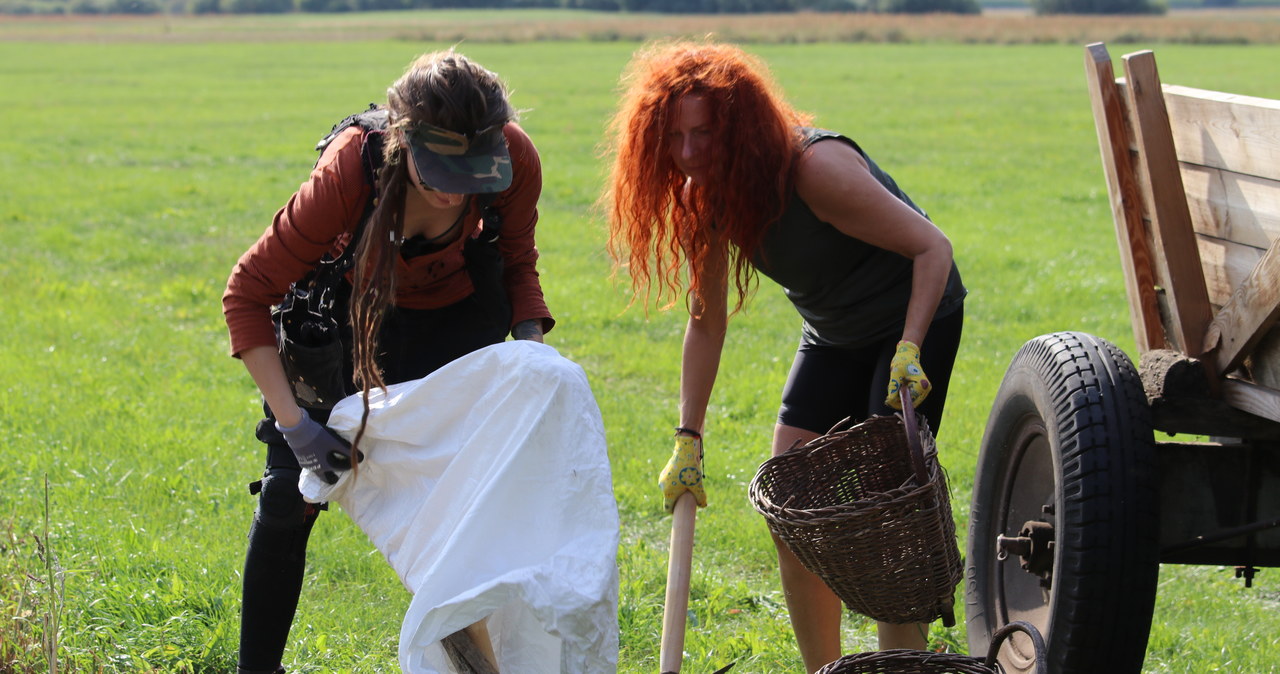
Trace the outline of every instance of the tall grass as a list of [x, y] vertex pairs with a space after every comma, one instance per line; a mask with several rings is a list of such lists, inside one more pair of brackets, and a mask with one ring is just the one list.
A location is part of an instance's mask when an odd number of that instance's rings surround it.
[[[0, 672], [47, 672], [41, 644], [55, 638], [62, 671], [231, 672], [238, 635], [239, 571], [253, 503], [245, 487], [261, 470], [262, 448], [252, 437], [258, 398], [242, 367], [229, 357], [218, 299], [230, 267], [307, 174], [311, 144], [341, 117], [376, 99], [415, 54], [440, 45], [409, 42], [174, 44], [90, 43], [0, 43], [0, 102], [8, 123], [0, 144], [0, 317], [0, 532], [0, 656]], [[1078, 46], [818, 45], [757, 47], [796, 104], [857, 139], [950, 234], [971, 293], [959, 366], [939, 441], [963, 533], [974, 463], [991, 400], [1011, 356], [1027, 338], [1055, 329], [1097, 333], [1134, 352]], [[655, 670], [669, 525], [654, 484], [675, 423], [681, 314], [629, 310], [627, 288], [609, 283], [601, 222], [591, 209], [603, 177], [598, 145], [631, 44], [569, 42], [550, 44], [462, 44], [465, 52], [505, 75], [543, 158], [546, 179], [539, 231], [544, 286], [559, 323], [547, 340], [587, 371], [604, 415], [621, 520], [621, 672]], [[746, 312], [734, 319], [706, 430], [709, 506], [699, 514], [686, 671], [709, 671], [733, 660], [741, 672], [800, 672], [765, 527], [746, 500], [746, 485], [766, 455], [780, 387], [794, 349], [798, 320], [778, 290], [765, 281]], [[386, 564], [340, 510], [322, 516], [313, 538], [306, 586], [285, 664], [295, 672], [393, 672], [398, 630], [408, 599]], [[1218, 568], [1165, 568], [1147, 667], [1149, 672], [1277, 671], [1280, 631], [1274, 582], [1266, 571], [1249, 591]], [[1169, 82], [1278, 98], [1277, 47], [1159, 47], [1160, 72]], [[60, 630], [40, 622], [51, 610], [43, 554], [55, 551], [65, 585]], [[844, 635], [848, 651], [874, 648], [873, 626], [851, 616]], [[934, 647], [965, 648], [963, 626], [933, 631]], [[50, 522], [44, 534], [44, 476], [48, 475]]]

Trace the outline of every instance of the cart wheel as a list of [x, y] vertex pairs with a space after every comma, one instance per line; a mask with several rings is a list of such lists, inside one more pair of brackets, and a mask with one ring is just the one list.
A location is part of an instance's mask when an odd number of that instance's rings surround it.
[[[1124, 674], [1141, 672], [1157, 587], [1159, 526], [1153, 430], [1140, 379], [1128, 356], [1107, 341], [1084, 333], [1062, 332], [1033, 338], [1017, 352], [998, 391], [984, 436], [974, 484], [966, 570], [966, 617], [970, 652], [984, 652], [998, 628], [1018, 619], [1035, 625], [1048, 642], [1048, 671], [1058, 674], [1101, 672]], [[1034, 672], [1032, 645], [1023, 635], [1016, 635], [1003, 648], [1000, 661], [1006, 672]]]

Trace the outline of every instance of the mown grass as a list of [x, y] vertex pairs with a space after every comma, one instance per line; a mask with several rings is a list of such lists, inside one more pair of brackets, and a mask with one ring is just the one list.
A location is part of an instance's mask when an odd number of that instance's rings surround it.
[[[57, 636], [60, 671], [231, 672], [237, 638], [240, 564], [253, 503], [244, 486], [260, 472], [261, 449], [252, 436], [257, 396], [241, 365], [228, 357], [218, 298], [231, 265], [307, 173], [311, 144], [342, 116], [376, 99], [414, 54], [441, 45], [417, 42], [136, 44], [108, 42], [0, 43], [0, 98], [10, 130], [0, 141], [0, 249], [0, 438], [0, 571], [0, 672], [46, 672], [41, 639]], [[796, 104], [859, 140], [952, 237], [971, 294], [959, 367], [939, 440], [963, 534], [976, 454], [991, 401], [1010, 357], [1027, 338], [1049, 331], [1074, 328], [1103, 336], [1134, 352], [1083, 75], [1081, 46], [833, 45], [756, 45]], [[547, 341], [586, 369], [604, 415], [621, 520], [621, 672], [655, 670], [669, 527], [654, 485], [675, 419], [681, 312], [625, 311], [627, 290], [610, 283], [601, 222], [591, 211], [603, 174], [597, 148], [620, 71], [634, 44], [567, 42], [542, 44], [463, 44], [464, 51], [505, 75], [543, 156], [546, 181], [539, 232], [544, 285], [559, 324]], [[793, 350], [798, 320], [777, 289], [763, 282], [751, 306], [733, 322], [707, 431], [710, 507], [700, 513], [685, 671], [708, 671], [736, 660], [735, 672], [800, 672], [764, 525], [746, 500], [746, 486], [766, 453], [778, 396]], [[307, 584], [285, 665], [296, 672], [394, 672], [398, 628], [408, 599], [386, 564], [340, 510], [322, 516], [313, 540]], [[1280, 630], [1274, 581], [1266, 570], [1249, 590], [1221, 569], [1165, 567], [1147, 664], [1147, 672], [1279, 671]], [[1156, 51], [1167, 82], [1280, 98], [1277, 47], [1161, 46]], [[852, 617], [846, 624], [846, 650], [874, 648], [870, 623]], [[934, 647], [967, 648], [962, 625], [933, 632]], [[62, 629], [53, 635], [40, 620], [61, 600]], [[45, 476], [49, 483], [49, 531], [43, 531]], [[62, 579], [50, 581], [45, 562], [56, 563]]]

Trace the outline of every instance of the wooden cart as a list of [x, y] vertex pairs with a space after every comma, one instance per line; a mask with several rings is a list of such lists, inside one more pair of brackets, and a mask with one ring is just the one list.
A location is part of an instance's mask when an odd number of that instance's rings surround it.
[[[1044, 335], [1027, 342], [1014, 358], [998, 392], [984, 436], [974, 487], [966, 571], [966, 619], [971, 647], [980, 649], [1000, 626], [1019, 619], [1033, 623], [1047, 636], [1050, 672], [1140, 673], [1145, 653], [1161, 563], [1226, 565], [1248, 584], [1259, 568], [1280, 565], [1280, 304], [1280, 102], [1161, 84], [1150, 50], [1124, 56], [1124, 77], [1117, 79], [1104, 44], [1085, 48], [1085, 65], [1139, 355], [1139, 366], [1106, 339], [1076, 331]], [[1031, 646], [1014, 642], [1002, 651], [1001, 663], [1009, 673], [1032, 670]]]

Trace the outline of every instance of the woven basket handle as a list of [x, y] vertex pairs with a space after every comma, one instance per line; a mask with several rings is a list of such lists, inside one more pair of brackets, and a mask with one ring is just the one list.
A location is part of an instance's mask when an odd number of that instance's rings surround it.
[[907, 387], [902, 387], [899, 392], [902, 406], [904, 424], [914, 469], [919, 482], [923, 486], [929, 482], [928, 472], [924, 457], [919, 435], [917, 419], [913, 404], [911, 395]]
[[1034, 652], [1037, 674], [1044, 674], [1048, 673], [1046, 647], [1042, 636], [1035, 626], [1025, 621], [1014, 621], [1003, 626], [993, 634], [991, 644], [983, 664], [989, 667], [995, 667], [1001, 644], [1014, 632], [1020, 631], [1026, 634], [1031, 640]]

